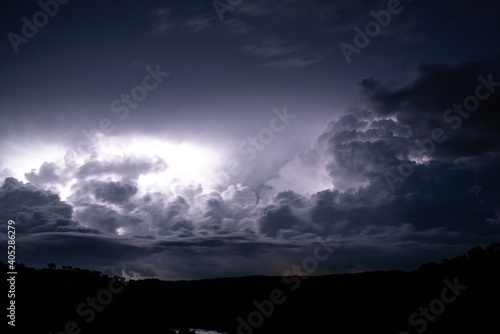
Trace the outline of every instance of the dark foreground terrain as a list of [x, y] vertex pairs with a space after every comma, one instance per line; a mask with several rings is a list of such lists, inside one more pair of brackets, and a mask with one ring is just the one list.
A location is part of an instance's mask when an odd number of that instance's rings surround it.
[[[14, 333], [145, 333], [171, 333], [170, 328], [206, 328], [231, 333], [402, 333], [500, 333], [500, 243], [495, 243], [484, 249], [477, 247], [462, 256], [443, 260], [440, 264], [429, 263], [412, 272], [391, 271], [333, 275], [317, 277], [269, 277], [259, 276], [191, 281], [161, 281], [155, 279], [125, 282], [125, 287], [120, 280], [96, 272], [68, 267], [61, 269], [53, 267], [37, 270], [17, 265], [16, 295], [16, 325]], [[1, 262], [2, 271], [7, 272], [7, 266]]]

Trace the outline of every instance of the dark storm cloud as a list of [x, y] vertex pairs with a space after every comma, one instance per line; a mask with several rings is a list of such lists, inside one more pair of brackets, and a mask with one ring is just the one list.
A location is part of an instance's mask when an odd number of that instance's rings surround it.
[[274, 196], [274, 201], [280, 205], [283, 206], [283, 205], [287, 205], [299, 208], [305, 207], [304, 206], [307, 199], [303, 196], [292, 191], [282, 191], [284, 192], [280, 192]]
[[[293, 265], [300, 265], [305, 258], [314, 255], [314, 250], [320, 242], [333, 250], [331, 258], [320, 264], [315, 274], [338, 272], [352, 272], [379, 269], [415, 269], [423, 261], [436, 261], [436, 253], [449, 257], [468, 249], [459, 239], [448, 237], [448, 243], [440, 243], [437, 238], [423, 234], [418, 235], [407, 226], [384, 239], [366, 233], [365, 237], [345, 238], [341, 242], [337, 240], [313, 239], [302, 241], [266, 240], [240, 235], [234, 235], [206, 237], [194, 237], [176, 240], [147, 237], [122, 237], [102, 235], [87, 235], [79, 233], [44, 233], [24, 235], [17, 240], [25, 246], [18, 253], [19, 257], [25, 259], [27, 265], [44, 266], [52, 261], [58, 265], [70, 264], [76, 267], [83, 267], [114, 274], [121, 273], [132, 278], [158, 277], [164, 279], [188, 279], [251, 275], [262, 273], [270, 275], [281, 275]], [[485, 241], [478, 238], [473, 242], [482, 243]], [[380, 247], [381, 240], [385, 241], [384, 246]]]
[[[331, 123], [315, 142], [309, 153], [300, 157], [323, 156], [326, 162], [326, 170], [337, 190], [326, 190], [313, 195], [308, 203], [310, 218], [320, 225], [326, 235], [355, 235], [392, 233], [402, 226], [409, 226], [416, 231], [447, 231], [460, 234], [498, 235], [500, 231], [499, 216], [499, 206], [500, 188], [493, 189], [499, 184], [500, 118], [497, 111], [500, 105], [499, 57], [483, 61], [453, 65], [416, 65], [414, 79], [406, 85], [394, 87], [370, 78], [361, 82], [362, 93], [368, 102], [367, 110], [352, 109], [338, 120]], [[486, 95], [489, 86], [489, 94], [475, 111], [468, 112], [466, 117], [461, 119], [460, 127], [452, 128], [458, 121], [448, 122], [442, 115], [456, 104], [462, 104], [466, 98], [479, 92]], [[448, 139], [430, 143], [437, 128], [442, 131]], [[401, 178], [393, 184], [387, 178], [387, 172], [393, 172]], [[280, 216], [275, 214], [268, 217], [275, 222], [270, 226], [280, 226]], [[412, 172], [402, 177], [398, 172], [402, 165]], [[290, 209], [283, 205], [280, 212], [290, 214]], [[487, 188], [489, 192], [482, 192], [477, 183]], [[460, 113], [450, 111], [455, 117]], [[475, 188], [481, 191], [471, 191]], [[286, 220], [293, 221], [293, 217]]]
[[210, 194], [202, 195], [198, 199], [202, 213], [197, 221], [201, 226], [200, 233], [205, 235], [214, 233], [219, 234], [227, 234], [236, 232], [241, 229], [246, 228], [254, 229], [255, 211], [257, 201], [255, 193], [248, 187], [238, 186], [229, 186], [227, 190], [219, 194], [214, 192]]
[[221, 199], [213, 198], [209, 198], [205, 203], [205, 211], [203, 215], [205, 223], [209, 226], [214, 229], [220, 229], [222, 222], [222, 220], [228, 213]]
[[97, 182], [94, 192], [96, 197], [96, 199], [115, 204], [121, 204], [126, 202], [133, 196], [137, 193], [137, 187], [126, 183], [116, 182], [105, 183], [101, 182]]
[[54, 184], [61, 183], [61, 169], [54, 163], [44, 162], [39, 169], [39, 171], [33, 170], [29, 173], [25, 173], [25, 178], [31, 183], [38, 186], [43, 186], [49, 184]]
[[166, 235], [173, 231], [177, 232], [180, 231], [184, 233], [184, 235], [191, 235], [190, 231], [194, 230], [194, 227], [189, 216], [188, 211], [190, 207], [186, 200], [182, 196], [178, 196], [168, 203], [165, 208], [163, 214], [158, 222], [158, 233], [161, 235]]
[[[80, 141], [84, 129], [96, 128], [96, 121], [110, 115], [110, 103], [123, 92], [128, 92], [143, 79], [145, 66], [155, 64], [172, 69], [172, 85], [150, 95], [120, 128], [124, 137], [139, 134], [197, 140], [220, 149], [228, 141], [238, 142], [269, 121], [258, 117], [254, 101], [262, 100], [266, 110], [286, 103], [304, 111], [303, 125], [333, 120], [307, 151], [299, 154], [292, 164], [291, 185], [307, 184], [322, 172], [325, 178], [320, 186], [299, 189], [256, 184], [254, 188], [239, 184], [209, 193], [203, 185], [141, 186], [142, 177], [168, 170], [165, 161], [90, 150], [84, 154], [67, 153], [64, 164], [37, 160], [38, 170], [22, 170], [30, 185], [9, 177], [0, 190], [0, 217], [17, 221], [20, 262], [44, 267], [49, 262], [124, 272], [131, 277], [192, 278], [270, 274], [279, 275], [311, 254], [316, 241], [331, 237], [343, 246], [317, 273], [387, 269], [413, 269], [423, 262], [437, 260], [498, 239], [500, 207], [499, 91], [493, 93], [467, 118], [453, 111], [444, 119], [446, 111], [475, 93], [479, 76], [495, 82], [500, 81], [500, 58], [456, 63], [455, 59], [480, 59], [498, 51], [496, 18], [492, 14], [500, 5], [489, 1], [401, 1], [403, 8], [362, 56], [372, 57], [347, 68], [331, 56], [344, 34], [352, 42], [354, 26], [364, 27], [373, 17], [371, 12], [386, 9], [388, 1], [266, 0], [243, 1], [220, 20], [210, 1], [203, 4], [183, 2], [121, 4], [71, 4], [22, 48], [19, 57], [3, 62], [2, 101], [2, 142], [8, 143], [1, 159], [20, 154], [23, 138], [59, 144], [76, 132]], [[292, 151], [316, 135], [296, 127], [266, 147], [265, 158], [255, 162], [253, 172], [258, 182], [275, 173], [282, 154], [275, 145], [283, 138], [285, 151]], [[349, 102], [351, 83], [372, 74], [360, 84], [365, 104], [339, 117], [338, 111]], [[32, 18], [33, 10], [24, 4], [21, 10], [3, 12], [7, 28], [19, 32], [23, 15]], [[430, 152], [429, 140], [439, 127], [447, 137]], [[413, 63], [411, 81], [398, 85], [383, 80], [396, 80]], [[413, 171], [390, 186], [386, 172], [399, 177], [401, 165]], [[421, 59], [453, 61], [453, 65], [421, 63]], [[0, 176], [14, 175], [0, 161]], [[54, 190], [70, 191], [65, 203]], [[291, 77], [283, 70], [304, 68]], [[241, 137], [230, 138], [231, 131]]]
[[478, 82], [478, 75], [488, 76], [493, 73], [497, 78], [499, 69], [499, 56], [495, 56], [481, 61], [459, 63], [454, 65], [419, 63], [414, 66], [413, 71], [414, 80], [401, 87], [392, 87], [372, 78], [366, 79], [361, 82], [362, 92], [380, 115], [386, 115], [401, 110], [406, 114], [434, 114], [438, 111], [443, 111], [455, 102], [460, 102], [467, 96], [473, 94]]
[[75, 213], [75, 218], [82, 223], [92, 228], [98, 229], [107, 233], [115, 234], [119, 233], [118, 229], [123, 229], [123, 233], [132, 234], [140, 234], [148, 232], [148, 227], [141, 218], [136, 215], [125, 213], [121, 213], [109, 207], [98, 204], [90, 204], [78, 208], [78, 209]]
[[[19, 258], [30, 259], [26, 262], [31, 265], [44, 266], [49, 262], [54, 262], [59, 265], [70, 263], [74, 266], [80, 266], [89, 267], [105, 271], [124, 271], [132, 276], [137, 273], [139, 277], [152, 277], [151, 264], [155, 267], [154, 276], [166, 279], [188, 279], [204, 277], [237, 276], [241, 274], [252, 274], [258, 267], [263, 268], [270, 273], [281, 274], [278, 270], [284, 270], [286, 265], [292, 265], [287, 261], [283, 261], [291, 249], [302, 250], [304, 254], [311, 253], [315, 246], [313, 243], [309, 244], [267, 242], [242, 236], [232, 236], [205, 238], [191, 238], [179, 240], [133, 237], [121, 237], [101, 235], [92, 236], [76, 233], [41, 233], [23, 236], [17, 241], [27, 246], [18, 252]], [[301, 255], [295, 255], [298, 261]], [[253, 259], [250, 263], [244, 259]], [[276, 257], [268, 257], [274, 253]]]
[[312, 232], [312, 225], [294, 215], [290, 206], [286, 205], [283, 205], [278, 207], [272, 206], [264, 208], [262, 215], [260, 219], [259, 230], [262, 234], [272, 237], [278, 237], [279, 232], [285, 238], [299, 234], [303, 234], [308, 232]]
[[[291, 249], [296, 249], [295, 260], [300, 262], [314, 240], [331, 237], [345, 245], [341, 259], [324, 265], [326, 270], [356, 271], [385, 268], [410, 269], [439, 252], [440, 256], [495, 240], [500, 235], [499, 214], [500, 193], [498, 115], [499, 98], [494, 91], [499, 71], [497, 57], [482, 61], [447, 65], [415, 65], [412, 80], [402, 85], [387, 84], [373, 78], [361, 81], [361, 95], [365, 98], [366, 108], [352, 108], [336, 121], [330, 123], [308, 150], [296, 158], [309, 167], [323, 168], [334, 186], [310, 195], [291, 190], [279, 191], [270, 196], [243, 185], [231, 185], [217, 192], [206, 192], [201, 185], [178, 185], [171, 191], [139, 189], [137, 178], [166, 168], [164, 161], [121, 157], [103, 161], [94, 155], [88, 161], [69, 160], [75, 163], [65, 169], [49, 163], [43, 164], [38, 172], [30, 172], [25, 176], [41, 187], [48, 187], [69, 179], [73, 180], [71, 200], [74, 206], [61, 201], [52, 193], [10, 178], [4, 183], [0, 199], [7, 209], [2, 212], [3, 219], [17, 219], [34, 246], [58, 234], [60, 241], [36, 254], [30, 249], [27, 254], [41, 263], [54, 261], [50, 257], [70, 263], [59, 251], [65, 247], [77, 253], [81, 244], [94, 245], [78, 261], [91, 264], [91, 257], [98, 253], [107, 253], [99, 259], [99, 269], [122, 270], [133, 278], [154, 275], [166, 278], [188, 278], [261, 272], [274, 273]], [[476, 93], [478, 85], [485, 84], [480, 94], [491, 93], [469, 117], [463, 117], [459, 127], [457, 121], [447, 122], [442, 114]], [[386, 172], [396, 175], [401, 165], [412, 166], [412, 172], [390, 188]], [[442, 128], [448, 139], [434, 144], [434, 151], [430, 153], [428, 144], [436, 128]], [[108, 236], [76, 236], [91, 231]], [[122, 181], [103, 180], [110, 175], [118, 176]], [[248, 258], [265, 263], [259, 266]], [[414, 257], [410, 252], [421, 252]], [[227, 260], [234, 264], [229, 269]], [[121, 251], [130, 255], [126, 259]]]
[[[73, 213], [73, 207], [67, 203], [61, 201], [58, 195], [46, 190], [39, 189], [30, 184], [25, 184], [13, 178], [7, 178], [2, 186], [0, 190], [0, 216], [3, 222], [11, 219], [16, 221], [16, 232], [23, 234], [49, 232], [65, 232], [74, 231], [84, 233], [99, 233], [94, 229], [88, 229], [72, 219]], [[6, 225], [2, 225], [3, 230]]]
[[388, 197], [382, 197], [387, 186], [384, 179], [378, 183], [374, 181], [369, 185], [357, 191], [338, 192], [326, 190], [316, 195], [316, 203], [311, 212], [312, 219], [323, 226], [328, 232], [337, 235], [357, 235], [371, 229], [373, 234], [378, 234], [389, 228], [404, 226], [408, 224], [418, 231], [438, 229], [461, 234], [474, 233], [485, 235], [492, 233], [499, 234], [498, 222], [496, 227], [489, 223], [487, 219], [495, 219], [494, 206], [490, 203], [481, 203], [470, 190], [474, 183], [469, 169], [456, 167], [450, 164], [446, 166], [431, 166], [417, 170], [415, 179], [408, 179], [396, 193]]
[[123, 158], [110, 161], [91, 160], [78, 167], [74, 176], [80, 179], [84, 179], [88, 177], [95, 177], [114, 174], [119, 175], [126, 176], [131, 179], [137, 179], [139, 175], [163, 171], [167, 168], [167, 164], [160, 158], [148, 159], [128, 157]]
[[[479, 159], [483, 156], [492, 152], [497, 152], [500, 147], [500, 135], [498, 131], [500, 124], [500, 115], [497, 111], [500, 103], [500, 65], [500, 57], [496, 56], [483, 61], [467, 63], [452, 66], [442, 65], [419, 64], [415, 68], [416, 79], [409, 84], [399, 88], [391, 88], [374, 79], [368, 79], [360, 82], [364, 93], [377, 116], [383, 117], [392, 115], [396, 117], [398, 124], [408, 128], [408, 133], [405, 137], [412, 141], [419, 139], [430, 138], [434, 129], [441, 128], [446, 132], [447, 140], [441, 144], [433, 155], [434, 159], [445, 158], [449, 160], [468, 157]], [[475, 100], [480, 100], [475, 111], [469, 111], [467, 105], [463, 107], [461, 112], [455, 107]], [[484, 99], [475, 98], [476, 94], [485, 95]]]
[[127, 204], [136, 193], [137, 193], [138, 189], [136, 185], [122, 182], [113, 182], [115, 181], [108, 182], [97, 180], [92, 180], [88, 182], [82, 181], [73, 186], [73, 192], [71, 199], [74, 204], [81, 204], [88, 203], [93, 199], [101, 202], [122, 205]]
[[[150, 227], [151, 232], [162, 236], [179, 237], [183, 238], [195, 235], [193, 221], [197, 217], [193, 213], [189, 212], [192, 202], [181, 196], [177, 196], [170, 198], [164, 194], [158, 193], [150, 193], [138, 199], [136, 208], [134, 210], [142, 212]], [[194, 196], [190, 199], [194, 200]]]
[[14, 210], [23, 207], [25, 207], [37, 209], [46, 208], [58, 215], [64, 218], [71, 218], [72, 212], [72, 207], [67, 203], [60, 201], [59, 196], [49, 191], [38, 189], [30, 184], [26, 184], [13, 178], [6, 178], [1, 189], [2, 193], [2, 207], [7, 209]]
[[[144, 161], [130, 158], [105, 162], [92, 160], [74, 168], [79, 181], [73, 187], [74, 204], [78, 205], [77, 217], [83, 224], [114, 234], [120, 228], [129, 233], [142, 233], [151, 232], [164, 236], [185, 238], [201, 235], [228, 235], [237, 231], [279, 239], [299, 240], [313, 237], [335, 235], [339, 237], [377, 235], [384, 237], [397, 236], [403, 231], [436, 233], [436, 237], [441, 238], [444, 232], [485, 235], [498, 233], [498, 192], [493, 185], [497, 185], [500, 178], [496, 170], [499, 138], [495, 129], [498, 125], [498, 96], [492, 93], [472, 116], [463, 119], [461, 127], [455, 131], [443, 118], [443, 113], [455, 103], [462, 103], [467, 96], [474, 94], [482, 76], [493, 83], [497, 80], [498, 66], [497, 57], [479, 62], [450, 65], [416, 65], [411, 82], [399, 86], [387, 85], [376, 79], [366, 79], [361, 82], [362, 93], [368, 104], [366, 109], [352, 109], [328, 127], [317, 139], [310, 150], [299, 156], [309, 166], [322, 164], [336, 189], [320, 191], [309, 198], [292, 191], [280, 192], [268, 201], [258, 201], [259, 195], [247, 187], [231, 185], [225, 191], [205, 194], [200, 186], [176, 187], [177, 196], [151, 193], [131, 201], [138, 191], [137, 184], [124, 182], [84, 181], [84, 177], [94, 178], [112, 174], [137, 177], [166, 167], [162, 161]], [[416, 141], [426, 143], [436, 127], [442, 127], [449, 139], [435, 145], [435, 152], [426, 152]], [[414, 172], [402, 182], [397, 182], [395, 191], [388, 185], [387, 172], [397, 173], [397, 168], [408, 163]], [[34, 180], [55, 181], [53, 166], [47, 164], [37, 173], [28, 174]], [[480, 182], [484, 182], [484, 191], [470, 191]], [[119, 210], [106, 205], [120, 205]], [[489, 89], [483, 86], [483, 93]]]
[[[83, 163], [78, 161], [76, 152], [70, 150], [65, 157], [65, 168], [53, 162], [44, 162], [38, 170], [33, 169], [30, 173], [25, 173], [25, 177], [32, 184], [47, 189], [56, 190], [58, 185], [64, 185], [77, 178], [79, 184], [73, 185], [73, 201], [88, 201], [89, 196], [93, 195], [97, 199], [107, 202], [117, 204], [121, 204], [125, 202], [137, 192], [137, 188], [134, 183], [140, 175], [152, 174], [164, 171], [167, 167], [167, 163], [158, 157], [144, 158], [129, 156], [116, 157], [112, 159], [103, 160], [98, 157], [96, 152], [92, 153]], [[99, 181], [98, 178], [108, 177], [113, 176], [126, 180], [126, 182], [107, 182]]]

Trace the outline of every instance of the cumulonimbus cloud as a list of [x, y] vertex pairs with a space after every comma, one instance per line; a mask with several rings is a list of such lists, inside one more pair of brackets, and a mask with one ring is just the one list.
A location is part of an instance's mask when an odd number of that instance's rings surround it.
[[[408, 253], [399, 253], [407, 244], [429, 256], [437, 243], [447, 250], [490, 242], [500, 234], [500, 208], [499, 117], [500, 94], [494, 92], [455, 130], [443, 117], [444, 112], [475, 92], [479, 75], [498, 83], [499, 61], [497, 57], [482, 61], [451, 65], [418, 64], [413, 80], [397, 87], [369, 78], [359, 84], [367, 107], [348, 110], [343, 116], [329, 124], [308, 149], [290, 162], [292, 169], [282, 168], [265, 193], [239, 183], [218, 191], [208, 190], [199, 184], [178, 185], [173, 189], [149, 189], [141, 187], [140, 178], [168, 168], [163, 161], [134, 157], [75, 161], [64, 169], [48, 162], [26, 175], [29, 185], [8, 177], [0, 190], [1, 216], [3, 220], [13, 219], [18, 222], [20, 237], [33, 242], [26, 254], [35, 257], [34, 245], [41, 246], [43, 240], [61, 235], [59, 247], [44, 247], [46, 257], [56, 256], [56, 249], [71, 248], [70, 239], [111, 250], [102, 265], [110, 269], [114, 258], [134, 272], [152, 273], [150, 264], [158, 263], [156, 275], [166, 277], [177, 268], [183, 277], [224, 275], [223, 252], [242, 263], [226, 269], [225, 274], [245, 274], [257, 268], [250, 256], [264, 260], [266, 255], [278, 250], [281, 255], [266, 264], [280, 266], [273, 260], [285, 258], [285, 249], [296, 243], [304, 255], [308, 246], [322, 238], [331, 238], [349, 245], [344, 255], [352, 260], [353, 266], [369, 267], [359, 254], [360, 249], [370, 249], [375, 263], [378, 254], [402, 264], [408, 259]], [[387, 170], [395, 173], [403, 163], [413, 166], [414, 171], [391, 191], [385, 177]], [[301, 169], [321, 172], [327, 182], [309, 194], [300, 189], [312, 178], [306, 173], [287, 174]], [[436, 144], [431, 155], [415, 143], [430, 138], [435, 128], [441, 128], [448, 140]], [[56, 193], [46, 189], [55, 188], [69, 180], [73, 181], [67, 201], [62, 201]], [[196, 262], [202, 259], [208, 265], [196, 270]], [[388, 242], [398, 255], [387, 255]], [[145, 267], [134, 265], [134, 259], [140, 258]], [[344, 269], [349, 268], [348, 259], [344, 259]], [[130, 254], [130, 260], [125, 259], [122, 252]]]

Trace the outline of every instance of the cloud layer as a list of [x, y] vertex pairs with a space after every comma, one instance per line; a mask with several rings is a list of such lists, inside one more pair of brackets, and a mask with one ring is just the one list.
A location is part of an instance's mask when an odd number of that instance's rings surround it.
[[[291, 264], [298, 263], [308, 255], [316, 242], [327, 239], [341, 245], [335, 258], [321, 269], [325, 272], [399, 268], [410, 269], [421, 262], [491, 242], [500, 236], [500, 117], [497, 111], [500, 104], [500, 58], [495, 57], [482, 61], [449, 65], [419, 64], [414, 67], [411, 81], [399, 85], [387, 84], [371, 77], [360, 82], [361, 93], [365, 106], [348, 110], [342, 117], [330, 123], [306, 151], [299, 154], [279, 170], [275, 177], [257, 190], [238, 183], [216, 191], [204, 184], [177, 184], [171, 187], [146, 187], [142, 178], [169, 171], [168, 163], [157, 157], [106, 155], [95, 150], [81, 155], [71, 150], [62, 162], [48, 162], [25, 175], [29, 184], [7, 177], [0, 190], [1, 220], [15, 220], [19, 246], [20, 262], [41, 266], [53, 262], [90, 266], [103, 270], [123, 270], [131, 277], [194, 278], [262, 273], [279, 275]], [[466, 104], [467, 98], [476, 95], [478, 91], [485, 97], [471, 112], [453, 111], [455, 104]], [[276, 55], [275, 47], [260, 56]], [[62, 201], [58, 191], [67, 191], [66, 200]]]

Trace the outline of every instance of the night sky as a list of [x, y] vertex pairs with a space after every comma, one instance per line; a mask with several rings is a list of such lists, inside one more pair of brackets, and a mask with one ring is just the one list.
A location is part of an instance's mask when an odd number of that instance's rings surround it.
[[313, 253], [318, 241], [337, 245], [334, 254], [311, 275], [393, 269], [411, 270], [426, 262], [457, 256], [474, 246], [484, 246], [500, 239], [500, 3], [488, 0], [330, 1], [326, 0], [116, 1], [43, 0], [39, 1], [0, 1], [0, 208], [2, 252], [6, 257], [7, 220], [16, 221], [17, 262], [40, 268], [50, 263], [121, 273], [128, 278], [192, 279], [250, 275], [279, 275]]

